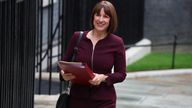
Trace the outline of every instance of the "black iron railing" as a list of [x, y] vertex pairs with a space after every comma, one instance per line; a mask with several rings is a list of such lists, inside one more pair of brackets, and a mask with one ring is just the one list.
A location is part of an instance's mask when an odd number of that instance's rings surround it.
[[183, 43], [178, 43], [178, 37], [179, 36], [175, 35], [174, 34], [172, 42], [164, 43], [160, 43], [156, 44], [156, 43], [141, 45], [137, 45], [133, 44], [129, 45], [125, 45], [126, 50], [127, 49], [133, 47], [154, 47], [152, 48], [159, 47], [164, 47], [164, 48], [172, 46], [170, 47], [172, 47], [169, 52], [171, 51], [172, 53], [172, 59], [170, 64], [171, 64], [170, 70], [171, 69], [175, 69], [175, 58], [176, 60], [175, 56], [176, 58], [177, 47], [180, 46], [187, 46], [192, 47], [192, 43], [185, 43], [187, 42]]
[[62, 15], [63, 15], [62, 8], [61, 9], [63, 0], [58, 0], [55, 4], [53, 0], [49, 0], [47, 6], [43, 6], [43, 4], [42, 0], [40, 0], [38, 4], [38, 11], [39, 13], [37, 17], [39, 19], [38, 22], [37, 36], [36, 45], [36, 72], [38, 72], [39, 77], [37, 83], [35, 84], [38, 84], [38, 94], [41, 94], [42, 84], [42, 72], [46, 72], [49, 73], [49, 79], [48, 84], [49, 86], [47, 90], [48, 90], [48, 94], [51, 94], [52, 82], [52, 72], [56, 72], [57, 71], [57, 67], [53, 67], [57, 60], [58, 61], [60, 59], [61, 53], [61, 37], [62, 29], [61, 31]]
[[0, 81], [0, 108], [33, 108], [34, 98], [34, 74], [35, 68], [34, 70], [35, 58], [35, 47], [36, 25], [36, 1], [32, 0], [0, 0]]

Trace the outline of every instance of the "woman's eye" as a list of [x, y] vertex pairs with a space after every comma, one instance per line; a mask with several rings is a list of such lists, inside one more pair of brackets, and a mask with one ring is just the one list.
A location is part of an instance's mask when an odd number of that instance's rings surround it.
[[99, 16], [101, 15], [97, 13], [94, 15]]
[[109, 16], [108, 15], [104, 15], [105, 18], [109, 18]]

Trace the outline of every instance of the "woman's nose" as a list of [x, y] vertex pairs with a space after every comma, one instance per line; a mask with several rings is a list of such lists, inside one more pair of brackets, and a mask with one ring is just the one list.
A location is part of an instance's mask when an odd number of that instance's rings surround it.
[[99, 18], [99, 21], [103, 21], [103, 17], [101, 15]]

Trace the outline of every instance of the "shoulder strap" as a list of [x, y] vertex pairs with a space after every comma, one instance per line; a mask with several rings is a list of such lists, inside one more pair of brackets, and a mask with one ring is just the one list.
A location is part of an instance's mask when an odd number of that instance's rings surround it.
[[[75, 58], [77, 53], [78, 47], [78, 46], [83, 35], [83, 31], [80, 31], [80, 33], [76, 43], [76, 45], [73, 50], [73, 55], [71, 61], [74, 61]], [[67, 82], [64, 88], [65, 93], [66, 91], [69, 92], [69, 90], [71, 86], [71, 85], [70, 81], [65, 81]], [[61, 76], [61, 73], [60, 75], [60, 80], [62, 81], [63, 80]], [[63, 86], [61, 84], [61, 90]]]
[[71, 61], [74, 61], [75, 58], [77, 53], [78, 47], [78, 46], [83, 35], [83, 31], [80, 31], [80, 34], [77, 40], [76, 45], [73, 50], [73, 55]]

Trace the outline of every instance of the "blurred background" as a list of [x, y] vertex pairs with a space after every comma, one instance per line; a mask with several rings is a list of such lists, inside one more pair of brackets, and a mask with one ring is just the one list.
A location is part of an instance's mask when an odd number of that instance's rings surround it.
[[[10, 108], [14, 106], [17, 108], [29, 108], [33, 107], [33, 101], [34, 94], [57, 94], [62, 91], [57, 70], [57, 62], [64, 54], [69, 40], [74, 31], [90, 30], [89, 19], [93, 6], [100, 0], [0, 0], [0, 60], [1, 80], [0, 85], [1, 95], [0, 107], [5, 108]], [[192, 68], [192, 1], [190, 0], [108, 0], [113, 3], [116, 9], [119, 23], [117, 31], [115, 33], [123, 38], [126, 50], [127, 72], [134, 72], [139, 71], [168, 69], [185, 68]], [[10, 100], [10, 97], [17, 100], [17, 101]], [[25, 101], [23, 105], [19, 101]], [[23, 93], [23, 97], [19, 96]]]

